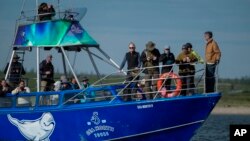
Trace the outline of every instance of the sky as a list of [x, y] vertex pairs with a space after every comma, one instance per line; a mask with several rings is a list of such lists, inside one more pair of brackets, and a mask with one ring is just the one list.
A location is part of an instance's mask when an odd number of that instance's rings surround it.
[[[162, 52], [165, 45], [170, 45], [173, 53], [177, 56], [181, 50], [181, 46], [187, 42], [191, 42], [194, 48], [200, 55], [204, 57], [204, 52], [205, 42], [203, 38], [203, 33], [208, 30], [213, 31], [215, 40], [217, 41], [222, 52], [222, 57], [220, 65], [220, 77], [227, 78], [238, 78], [250, 76], [250, 54], [250, 1], [248, 0], [205, 0], [128, 0], [60, 0], [62, 8], [72, 8], [87, 7], [88, 10], [86, 16], [81, 20], [81, 24], [100, 45], [102, 49], [107, 52], [119, 65], [128, 49], [128, 43], [132, 41], [136, 43], [137, 51], [142, 52], [145, 48], [145, 44], [149, 41], [154, 41], [158, 49]], [[15, 20], [19, 17], [22, 5], [22, 0], [0, 0], [0, 61], [0, 68], [4, 68], [10, 57], [11, 45], [13, 41], [15, 28]], [[76, 55], [76, 62], [74, 68], [77, 73], [83, 72], [87, 73], [94, 72], [87, 54], [83, 52], [76, 54], [72, 52], [67, 53], [72, 64]], [[27, 52], [25, 58], [24, 67], [27, 69], [36, 69], [36, 51], [34, 50], [31, 52]], [[49, 52], [42, 51], [41, 55], [41, 59], [45, 58], [46, 54], [54, 54], [53, 62], [56, 70], [62, 70], [61, 56], [54, 49]], [[96, 60], [101, 73], [109, 73], [114, 71], [114, 69], [100, 61]], [[35, 0], [26, 0], [23, 10], [28, 10], [35, 9]], [[55, 5], [58, 0], [46, 0], [44, 1]]]

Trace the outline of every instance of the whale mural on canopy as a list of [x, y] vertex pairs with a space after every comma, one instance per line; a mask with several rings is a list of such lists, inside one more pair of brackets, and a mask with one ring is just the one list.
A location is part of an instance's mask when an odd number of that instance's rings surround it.
[[9, 121], [18, 128], [20, 132], [27, 140], [40, 141], [50, 141], [49, 137], [51, 136], [55, 127], [55, 122], [53, 117], [51, 113], [43, 113], [43, 115], [39, 118], [35, 120], [19, 120], [15, 118], [13, 118], [9, 113], [7, 116]]

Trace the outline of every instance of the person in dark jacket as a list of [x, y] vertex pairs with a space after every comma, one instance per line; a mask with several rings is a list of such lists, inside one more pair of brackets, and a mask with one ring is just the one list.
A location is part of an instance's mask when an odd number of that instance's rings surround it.
[[[138, 77], [136, 72], [140, 67], [140, 55], [137, 51], [136, 53], [136, 47], [134, 43], [132, 42], [130, 42], [129, 45], [129, 52], [126, 53], [122, 62], [120, 66], [120, 68], [121, 72], [127, 62], [127, 72], [126, 81], [131, 84], [130, 82], [133, 80], [137, 81], [138, 79], [139, 81], [139, 75]], [[131, 95], [128, 95], [132, 93], [132, 85], [128, 85], [130, 86], [124, 90], [124, 94], [129, 94], [126, 96], [124, 96], [124, 100], [126, 101], [130, 101], [131, 99]], [[133, 86], [137, 86], [135, 85], [133, 85]]]
[[55, 17], [55, 10], [53, 6], [54, 5], [49, 5], [46, 3], [41, 3], [38, 9], [39, 19], [40, 21], [51, 20], [54, 15]]
[[[25, 75], [26, 73], [23, 67], [22, 63], [21, 63], [17, 61], [21, 58], [16, 54], [14, 54], [12, 63], [11, 64], [10, 71], [9, 69], [8, 78], [7, 76], [8, 81], [11, 86], [12, 87], [16, 87], [19, 83], [20, 79], [21, 81], [22, 75]], [[8, 63], [5, 68], [4, 72], [6, 75], [9, 65], [9, 63]]]
[[[173, 66], [172, 66], [175, 62], [175, 58], [174, 54], [170, 51], [170, 46], [168, 46], [164, 49], [164, 53], [162, 54], [161, 55], [159, 61], [162, 62], [163, 67], [162, 68], [162, 72], [161, 72], [162, 74], [166, 73], [173, 72]], [[167, 79], [165, 83], [165, 86], [167, 90], [170, 90], [171, 84], [171, 79]], [[164, 66], [165, 65], [167, 66]]]
[[10, 94], [12, 89], [11, 88], [6, 81], [7, 80], [2, 79], [1, 81], [0, 88], [0, 107], [10, 107], [12, 103], [11, 100], [11, 99], [5, 97], [9, 92]]
[[[145, 74], [145, 78], [146, 80], [145, 85], [144, 92], [149, 93], [147, 96], [148, 100], [150, 98], [151, 100], [154, 96], [154, 94], [152, 92], [152, 91], [155, 92], [157, 91], [156, 83], [157, 85], [157, 80], [159, 77], [159, 67], [156, 66], [159, 66], [159, 59], [161, 54], [157, 48], [155, 48], [155, 43], [154, 43], [151, 41], [149, 41], [146, 45], [146, 49], [142, 52], [141, 57], [141, 62], [143, 63], [143, 67], [146, 68], [144, 72]], [[151, 88], [152, 85], [152, 90]], [[151, 80], [152, 79], [154, 80]]]
[[72, 77], [71, 80], [71, 85], [73, 89], [80, 89], [80, 88], [75, 77]]
[[40, 67], [40, 71], [41, 85], [41, 91], [48, 91], [52, 90], [51, 88], [53, 87], [54, 81], [54, 67], [52, 63], [52, 55], [48, 55], [45, 60], [42, 61], [39, 66]]
[[1, 80], [0, 89], [0, 97], [4, 97], [7, 93], [11, 93], [11, 88], [7, 82], [5, 82], [7, 81], [3, 79]]
[[189, 52], [186, 44], [182, 46], [182, 53], [179, 54], [176, 60], [176, 64], [179, 64], [179, 75], [181, 76], [182, 82], [182, 88], [181, 95], [187, 96], [185, 95], [191, 95], [193, 91], [192, 89], [192, 86], [190, 84], [190, 77], [192, 73], [192, 69], [191, 64], [197, 62], [198, 60], [193, 54]]

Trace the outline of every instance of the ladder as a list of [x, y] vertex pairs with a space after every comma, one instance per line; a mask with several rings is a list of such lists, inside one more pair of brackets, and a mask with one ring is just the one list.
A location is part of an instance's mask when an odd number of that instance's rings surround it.
[[[31, 51], [31, 49], [29, 48], [23, 48], [25, 49], [19, 48], [15, 48], [14, 46], [12, 53], [8, 68], [7, 67], [7, 71], [5, 75], [5, 80], [8, 80], [10, 78], [11, 72], [10, 74], [11, 69], [14, 56], [14, 55], [18, 55], [20, 58], [18, 61], [21, 65], [22, 68], [21, 69], [19, 73], [20, 73], [19, 76], [20, 76], [19, 80], [23, 79], [22, 76], [23, 69], [23, 65], [25, 53], [26, 50]], [[28, 79], [26, 77], [25, 81], [27, 85], [28, 83]]]

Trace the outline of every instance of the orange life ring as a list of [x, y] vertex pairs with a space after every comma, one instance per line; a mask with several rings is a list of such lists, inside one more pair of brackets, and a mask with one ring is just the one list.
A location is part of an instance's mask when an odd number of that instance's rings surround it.
[[[178, 96], [180, 94], [182, 87], [182, 82], [180, 77], [176, 74], [172, 72], [168, 72], [170, 73], [166, 73], [162, 74], [157, 82], [157, 88], [159, 92], [160, 92], [162, 96], [167, 98], [172, 97]], [[169, 93], [166, 89], [164, 91], [163, 84], [163, 83], [166, 78], [174, 79], [176, 84], [176, 88], [175, 90], [171, 90]]]

